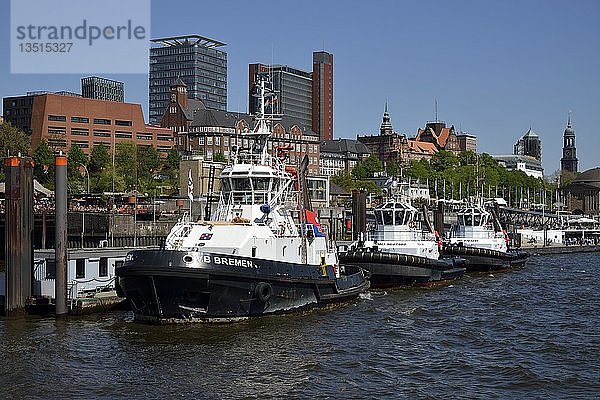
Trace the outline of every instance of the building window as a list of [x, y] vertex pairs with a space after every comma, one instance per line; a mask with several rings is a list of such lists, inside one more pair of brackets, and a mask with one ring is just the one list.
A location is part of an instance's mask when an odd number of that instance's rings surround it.
[[213, 143], [213, 138], [212, 136], [208, 136], [207, 139], [207, 145], [212, 145]]
[[89, 118], [83, 117], [71, 117], [71, 122], [78, 123], [89, 123]]
[[[115, 120], [115, 125], [124, 126], [132, 126], [132, 121], [122, 120]], [[109, 123], [110, 125], [110, 122]]]
[[50, 115], [48, 115], [48, 121], [55, 121], [66, 122], [66, 116]]
[[107, 277], [108, 275], [108, 258], [104, 257], [102, 257], [100, 258], [99, 267], [99, 272], [98, 276], [101, 277]]
[[107, 119], [94, 118], [93, 121], [94, 124], [105, 125], [109, 125], [111, 124], [111, 120]]
[[199, 144], [200, 145], [204, 145], [204, 137], [202, 136], [198, 138]]
[[77, 259], [76, 262], [76, 279], [86, 278], [85, 277], [85, 267], [86, 259]]
[[221, 140], [220, 136], [215, 136], [215, 145], [220, 146], [220, 138]]

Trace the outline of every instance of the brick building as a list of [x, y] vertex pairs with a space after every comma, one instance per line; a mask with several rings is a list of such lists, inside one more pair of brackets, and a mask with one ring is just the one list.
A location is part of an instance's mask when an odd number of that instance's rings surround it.
[[[254, 144], [254, 140], [241, 134], [250, 131], [254, 125], [252, 116], [248, 114], [213, 109], [208, 107], [200, 100], [189, 99], [187, 93], [187, 85], [181, 80], [177, 80], [171, 87], [170, 100], [161, 120], [161, 126], [172, 130], [174, 137], [174, 143], [181, 152], [193, 154], [203, 154], [207, 160], [213, 160], [218, 153], [226, 157], [230, 155], [233, 146], [248, 148]], [[275, 121], [272, 130], [273, 134], [268, 141], [268, 148], [273, 155], [284, 150], [287, 154], [287, 164], [296, 166], [305, 154], [309, 157], [309, 174], [319, 174], [320, 152], [320, 145], [319, 136], [293, 118], [284, 115], [280, 120]]]
[[394, 132], [392, 126], [390, 117], [388, 111], [386, 101], [385, 110], [383, 116], [379, 135], [371, 135], [357, 136], [357, 140], [367, 146], [372, 154], [377, 155], [381, 162], [386, 166], [390, 162], [395, 162], [401, 165], [406, 161], [404, 154], [407, 148], [408, 144], [406, 136], [402, 134]]
[[172, 131], [145, 123], [141, 105], [135, 104], [93, 99], [49, 93], [33, 93], [25, 96], [9, 97], [3, 99], [4, 118], [30, 135], [33, 149], [44, 138], [55, 151], [61, 150], [66, 152], [74, 145], [79, 146], [88, 155], [94, 145], [102, 144], [111, 149], [115, 143], [130, 141], [140, 145], [152, 145], [164, 156], [172, 147]]
[[427, 122], [424, 129], [418, 129], [417, 134], [414, 140], [418, 142], [425, 142], [434, 144], [438, 151], [443, 150], [450, 151], [454, 153], [458, 153], [461, 151], [459, 147], [459, 142], [455, 131], [454, 126], [447, 127], [444, 121], [437, 121]]

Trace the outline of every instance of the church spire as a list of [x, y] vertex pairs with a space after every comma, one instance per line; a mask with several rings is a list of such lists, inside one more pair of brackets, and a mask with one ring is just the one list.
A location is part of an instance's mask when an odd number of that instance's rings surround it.
[[384, 112], [380, 129], [380, 134], [383, 135], [391, 135], [393, 131], [393, 130], [390, 117], [388, 111], [388, 104], [387, 99], [385, 103], [385, 108]]

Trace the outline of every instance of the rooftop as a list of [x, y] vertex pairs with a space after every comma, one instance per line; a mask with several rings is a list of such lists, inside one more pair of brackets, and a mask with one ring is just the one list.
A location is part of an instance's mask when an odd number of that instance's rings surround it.
[[221, 42], [205, 37], [198, 35], [185, 35], [183, 36], [178, 36], [162, 38], [151, 39], [151, 42], [164, 45], [162, 46], [173, 47], [188, 45], [196, 45], [209, 48], [214, 48], [227, 45], [225, 43]]

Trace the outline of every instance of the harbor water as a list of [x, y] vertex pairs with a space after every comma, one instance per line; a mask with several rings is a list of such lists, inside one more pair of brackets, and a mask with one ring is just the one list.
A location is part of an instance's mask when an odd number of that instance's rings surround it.
[[598, 398], [600, 394], [600, 253], [534, 256], [523, 269], [511, 272], [466, 276], [448, 287], [429, 289], [402, 289], [370, 292], [354, 302], [331, 309], [290, 316], [263, 317], [252, 321], [223, 325], [148, 326], [133, 322], [132, 313], [125, 311], [61, 320], [46, 318], [0, 319], [0, 398], [272, 398], [520, 398]]

